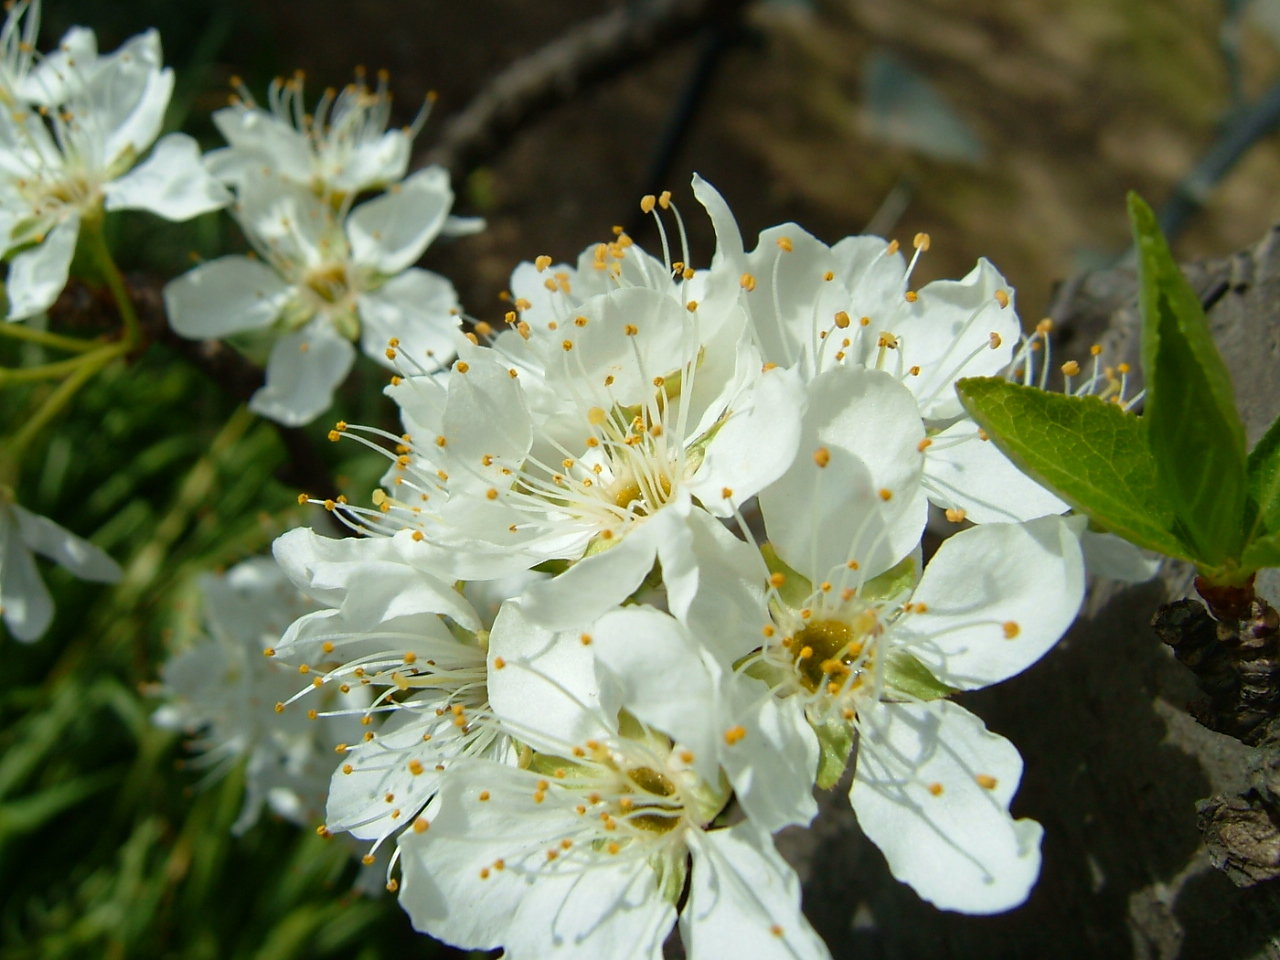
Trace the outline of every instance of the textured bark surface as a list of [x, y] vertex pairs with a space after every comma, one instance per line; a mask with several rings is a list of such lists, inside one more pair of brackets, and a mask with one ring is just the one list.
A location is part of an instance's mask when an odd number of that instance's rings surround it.
[[[1157, 580], [1132, 587], [1096, 584], [1074, 629], [1040, 664], [1002, 685], [964, 697], [964, 703], [1017, 745], [1027, 763], [1014, 814], [1036, 818], [1045, 826], [1043, 875], [1025, 907], [997, 917], [970, 917], [936, 911], [891, 877], [878, 851], [862, 837], [841, 790], [831, 793], [815, 830], [787, 835], [784, 846], [805, 877], [806, 910], [838, 958], [1024, 958], [1131, 957], [1164, 960], [1280, 958], [1280, 884], [1270, 880], [1242, 890], [1213, 865], [1197, 824], [1198, 810], [1219, 839], [1252, 841], [1260, 859], [1280, 852], [1267, 847], [1275, 824], [1258, 799], [1280, 783], [1274, 757], [1198, 724], [1187, 708], [1205, 695], [1149, 624], [1159, 605], [1191, 594], [1191, 569], [1171, 563]], [[1187, 274], [1209, 307], [1212, 328], [1233, 376], [1251, 444], [1280, 411], [1280, 232], [1273, 230], [1256, 247], [1226, 259], [1187, 267]], [[1126, 359], [1138, 370], [1136, 292], [1134, 270], [1123, 268], [1080, 276], [1060, 289], [1053, 305], [1065, 358], [1086, 355], [1089, 343], [1102, 342], [1114, 363]], [[1278, 580], [1273, 571], [1259, 578], [1259, 593], [1276, 603]], [[1231, 865], [1260, 879], [1268, 874], [1265, 864]], [[1213, 855], [1226, 860], [1222, 842]]]

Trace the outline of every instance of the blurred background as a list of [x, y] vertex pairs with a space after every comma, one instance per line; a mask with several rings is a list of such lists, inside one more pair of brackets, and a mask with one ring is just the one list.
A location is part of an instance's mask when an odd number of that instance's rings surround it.
[[[1224, 255], [1254, 243], [1280, 215], [1280, 0], [757, 0], [749, 3], [664, 3], [693, 15], [647, 44], [623, 45], [585, 80], [574, 73], [572, 52], [529, 108], [488, 141], [463, 137], [452, 125], [478, 94], [512, 66], [604, 17], [643, 16], [658, 0], [46, 0], [42, 48], [74, 23], [96, 28], [103, 51], [153, 25], [177, 73], [172, 124], [218, 145], [208, 115], [226, 102], [234, 76], [262, 98], [271, 77], [304, 70], [312, 100], [360, 67], [389, 70], [398, 123], [410, 123], [427, 91], [440, 94], [416, 149], [450, 162], [459, 213], [484, 216], [484, 233], [431, 247], [423, 263], [457, 285], [465, 309], [477, 319], [497, 320], [500, 296], [515, 263], [545, 254], [570, 261], [612, 227], [627, 224], [641, 244], [651, 239], [638, 215], [639, 196], [671, 188], [704, 264], [714, 239], [688, 189], [696, 170], [724, 193], [749, 244], [763, 227], [793, 219], [828, 243], [861, 231], [909, 239], [920, 230], [934, 243], [916, 275], [922, 281], [965, 274], [980, 255], [995, 262], [1017, 290], [1019, 312], [1031, 324], [1048, 310], [1055, 285], [1081, 270], [1114, 263], [1128, 245], [1124, 196], [1132, 188], [1162, 211], [1181, 259]], [[158, 345], [128, 369], [100, 379], [51, 436], [22, 482], [23, 503], [94, 539], [127, 567], [125, 584], [115, 592], [46, 570], [60, 618], [39, 645], [3, 641], [7, 683], [0, 687], [0, 958], [360, 958], [454, 955], [413, 933], [392, 899], [358, 898], [350, 892], [353, 871], [344, 851], [282, 823], [266, 823], [234, 840], [228, 830], [239, 809], [240, 779], [209, 782], [185, 767], [181, 738], [154, 728], [146, 694], [166, 653], [200, 631], [193, 578], [265, 549], [282, 530], [310, 520], [295, 502], [299, 489], [365, 500], [382, 463], [324, 439], [327, 422], [301, 437], [234, 414], [234, 394]], [[121, 260], [141, 288], [188, 267], [188, 253], [208, 255], [242, 243], [227, 218], [203, 217], [194, 226], [123, 220], [116, 228]], [[333, 411], [347, 419], [391, 426], [392, 405], [377, 394], [385, 374], [367, 365], [346, 387]], [[859, 956], [892, 956], [853, 917], [855, 890], [846, 929], [862, 929]], [[1123, 955], [1124, 932], [1099, 941], [1097, 956]], [[1020, 956], [1058, 955], [1028, 942]]]

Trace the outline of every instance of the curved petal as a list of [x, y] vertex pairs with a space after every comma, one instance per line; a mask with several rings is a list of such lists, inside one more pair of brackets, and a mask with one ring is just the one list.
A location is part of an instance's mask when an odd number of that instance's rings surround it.
[[14, 503], [12, 509], [21, 538], [31, 550], [49, 558], [83, 580], [108, 583], [118, 582], [122, 575], [122, 570], [114, 560], [98, 547], [74, 534], [47, 518], [33, 513]]
[[809, 384], [809, 396], [796, 458], [787, 473], [760, 494], [760, 504], [769, 536], [784, 561], [814, 582], [827, 579], [829, 570], [855, 560], [868, 577], [876, 575], [906, 555], [918, 541], [928, 512], [918, 484], [923, 459], [918, 447], [925, 434], [916, 402], [910, 392], [885, 372], [840, 366], [822, 374]]
[[315, 322], [302, 330], [279, 339], [273, 347], [268, 360], [265, 386], [256, 391], [248, 406], [258, 414], [288, 426], [301, 426], [314, 420], [331, 404], [333, 391], [346, 376], [354, 360], [355, 352], [352, 345], [332, 332], [326, 325]]
[[890, 331], [900, 340], [895, 356], [903, 371], [918, 367], [920, 372], [903, 380], [919, 399], [922, 416], [928, 420], [947, 420], [963, 414], [963, 408], [954, 390], [954, 382], [961, 377], [993, 375], [1009, 363], [1021, 329], [1012, 301], [1013, 291], [1002, 275], [983, 258], [964, 279], [933, 281], [920, 289], [914, 302], [908, 303]]
[[165, 285], [163, 295], [170, 324], [179, 335], [191, 339], [215, 339], [244, 331], [267, 328], [279, 317], [293, 290], [270, 266], [258, 260], [233, 255], [203, 263]]
[[[794, 371], [771, 369], [761, 374], [755, 383], [735, 398], [728, 419], [717, 430], [706, 450], [705, 459], [689, 484], [689, 490], [709, 511], [720, 516], [732, 516], [734, 508], [780, 477], [792, 464], [800, 439], [801, 418], [806, 391]], [[731, 491], [728, 500], [724, 496], [724, 490]]]
[[41, 313], [51, 306], [66, 285], [71, 261], [75, 250], [80, 222], [79, 217], [73, 215], [56, 225], [39, 245], [19, 254], [11, 261], [5, 290], [9, 301], [8, 320], [18, 320]]
[[0, 616], [8, 630], [20, 641], [31, 642], [43, 635], [53, 618], [54, 608], [52, 599], [39, 574], [32, 555], [26, 547], [13, 519], [6, 510], [0, 508]]
[[739, 957], [754, 960], [820, 960], [831, 955], [800, 910], [800, 884], [794, 870], [780, 857], [767, 833], [746, 823], [727, 829], [707, 831], [691, 839], [693, 858], [688, 901], [679, 921], [682, 939], [689, 957]]
[[[595, 656], [590, 644], [583, 643], [578, 632], [569, 634], [543, 628], [526, 616], [519, 602], [508, 602], [502, 606], [489, 637], [489, 702], [493, 710], [517, 739], [527, 742], [555, 744], [580, 743], [592, 738], [606, 737], [612, 732], [600, 713], [600, 694], [594, 667]], [[617, 704], [612, 705], [612, 716], [616, 718]]]
[[174, 133], [163, 138], [155, 147], [147, 161], [119, 179], [104, 187], [105, 209], [142, 209], [172, 221], [181, 221], [225, 206], [232, 199], [226, 189], [207, 173], [201, 161], [199, 148], [194, 139], [184, 134]]
[[417, 172], [382, 196], [363, 203], [350, 214], [346, 227], [355, 263], [375, 268], [382, 275], [393, 275], [413, 264], [442, 229], [453, 201], [447, 171], [437, 165]]
[[210, 152], [206, 157], [211, 173], [234, 184], [240, 184], [267, 160], [280, 177], [306, 184], [310, 175], [311, 152], [308, 140], [303, 134], [265, 111], [240, 105], [223, 108], [213, 113], [213, 122], [231, 147]]
[[571, 806], [534, 800], [539, 774], [493, 764], [475, 763], [455, 766], [421, 829], [407, 830], [399, 840], [403, 881], [399, 899], [415, 928], [460, 947], [486, 949], [502, 945], [509, 960], [544, 960], [550, 956], [570, 960], [661, 960], [663, 939], [675, 920], [672, 904], [661, 894], [655, 869], [636, 857], [593, 854], [548, 857], [547, 851], [585, 834], [581, 848], [589, 847], [583, 820]]
[[388, 359], [386, 352], [391, 339], [398, 339], [397, 353], [410, 359], [410, 370], [420, 364], [426, 371], [434, 371], [446, 365], [455, 356], [457, 329], [460, 323], [457, 295], [451, 283], [440, 275], [413, 267], [397, 275], [373, 292], [359, 295], [357, 301], [360, 316], [362, 349], [366, 356], [392, 369], [404, 369]]
[[945, 700], [914, 704], [881, 704], [860, 719], [857, 764], [849, 799], [862, 829], [882, 851], [894, 876], [914, 889], [923, 898], [944, 909], [973, 914], [990, 914], [1010, 909], [1024, 902], [1039, 875], [1042, 828], [1032, 819], [1013, 820], [1007, 809], [1021, 777], [1022, 759], [1010, 741], [989, 732], [980, 719], [955, 704]]
[[967, 417], [930, 438], [924, 461], [924, 482], [931, 501], [944, 509], [962, 508], [968, 519], [977, 523], [998, 522], [1020, 522], [1051, 514], [1061, 514], [1069, 508], [1067, 504], [1022, 472], [991, 442], [981, 439], [978, 425]]
[[894, 626], [894, 634], [941, 682], [959, 689], [976, 689], [1013, 676], [1035, 662], [1052, 647], [1072, 623], [1083, 599], [1084, 567], [1078, 539], [1064, 518], [1049, 516], [1023, 524], [982, 524], [947, 539], [930, 561], [912, 598], [917, 609]]

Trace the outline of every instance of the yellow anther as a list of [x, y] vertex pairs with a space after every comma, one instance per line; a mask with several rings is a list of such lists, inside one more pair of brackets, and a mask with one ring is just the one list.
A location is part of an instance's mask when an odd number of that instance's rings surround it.
[[912, 243], [913, 248], [922, 251], [928, 251], [931, 244], [931, 239], [929, 233], [919, 232], [914, 235]]
[[415, 833], [422, 833], [428, 830], [430, 826], [429, 820], [424, 817], [418, 817], [413, 823], [412, 828]]
[[536, 271], [540, 273], [546, 270], [552, 264], [552, 258], [547, 255], [538, 255], [535, 259], [534, 263]]
[[961, 508], [946, 508], [945, 513], [946, 519], [950, 522], [959, 524], [964, 521], [966, 517], [966, 511]]
[[466, 374], [469, 370], [469, 364], [464, 361], [460, 360], [456, 362], [454, 369], [459, 373]]
[[756, 286], [756, 279], [751, 273], [743, 273], [740, 278], [740, 286], [745, 290], [749, 292], [753, 291]]
[[1016, 638], [1020, 633], [1020, 626], [1016, 621], [1010, 620], [1002, 623], [1002, 631], [1005, 638], [1010, 639]]
[[1007, 308], [1010, 302], [1010, 298], [1008, 292], [1002, 289], [997, 289], [994, 296], [997, 302], [1001, 308]]
[[882, 488], [877, 492], [881, 500], [886, 502], [892, 499], [893, 495], [892, 491], [886, 488]]
[[653, 212], [657, 203], [657, 199], [653, 194], [643, 196], [640, 202], [640, 207], [643, 213], [648, 214]]
[[816, 465], [820, 468], [824, 468], [829, 464], [831, 456], [828, 448], [824, 447], [818, 447], [813, 454], [813, 458]]
[[745, 738], [747, 731], [742, 725], [736, 725], [727, 729], [724, 734], [725, 743], [731, 746], [736, 744]]
[[779, 248], [780, 249], [785, 252], [792, 252], [794, 248], [792, 240], [789, 237], [784, 236], [777, 238], [776, 243]]
[[838, 312], [834, 315], [834, 321], [837, 328], [844, 329], [850, 326], [851, 322], [851, 319], [848, 313], [842, 310]]
[[1078, 375], [1081, 369], [1079, 363], [1074, 360], [1065, 362], [1061, 367], [1061, 372], [1066, 376], [1072, 377]]
[[424, 771], [424, 765], [417, 758], [409, 760], [407, 767], [411, 774], [415, 776], [421, 775]]
[[943, 792], [943, 784], [936, 782], [932, 782], [927, 787], [928, 791], [934, 796], [940, 796]]
[[996, 788], [998, 782], [996, 778], [988, 774], [979, 774], [974, 777], [977, 784], [984, 789], [993, 790]]
[[914, 291], [905, 291], [904, 297], [907, 302], [914, 303], [918, 301], [918, 293]]

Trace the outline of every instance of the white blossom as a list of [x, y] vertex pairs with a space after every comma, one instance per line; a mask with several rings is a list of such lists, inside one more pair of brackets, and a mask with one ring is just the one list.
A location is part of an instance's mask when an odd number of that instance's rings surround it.
[[292, 620], [314, 610], [316, 603], [293, 587], [270, 557], [244, 561], [221, 575], [206, 575], [199, 580], [205, 630], [198, 641], [175, 653], [162, 668], [159, 694], [168, 700], [152, 718], [161, 727], [184, 731], [193, 737], [189, 748], [201, 754], [194, 763], [217, 774], [233, 762], [245, 762], [245, 802], [233, 829], [238, 834], [256, 823], [263, 805], [296, 824], [309, 827], [322, 818], [333, 761], [333, 744], [360, 736], [359, 720], [342, 712], [360, 708], [364, 691], [339, 694], [334, 687], [326, 691], [325, 716], [307, 716], [300, 711], [278, 716], [275, 705], [297, 691], [298, 671], [262, 654], [274, 645]]
[[225, 205], [230, 196], [203, 168], [194, 139], [175, 133], [161, 139], [146, 161], [134, 168], [157, 138], [173, 87], [173, 71], [162, 67], [159, 36], [152, 30], [136, 36], [113, 54], [97, 55], [93, 33], [79, 29], [68, 34], [61, 51], [37, 63], [27, 46], [29, 38], [17, 23], [26, 13], [28, 29], [38, 20], [38, 4], [19, 4], [11, 10], [0, 37], [5, 59], [0, 90], [0, 250], [11, 263], [6, 284], [9, 320], [23, 319], [48, 309], [65, 285], [82, 222], [99, 218], [103, 210], [142, 209], [170, 220], [183, 220]]
[[367, 357], [394, 368], [388, 357], [389, 344], [416, 364], [432, 369], [451, 358], [458, 310], [454, 288], [443, 276], [412, 266], [443, 227], [453, 200], [446, 173], [439, 167], [419, 171], [388, 192], [345, 212], [335, 210], [308, 190], [272, 176], [260, 175], [242, 186], [233, 209], [258, 258], [230, 255], [202, 264], [165, 286], [165, 302], [172, 327], [185, 338], [217, 338], [240, 335], [264, 353], [267, 348], [266, 383], [249, 402], [254, 411], [292, 427], [310, 422], [328, 407], [335, 387], [346, 377], [355, 356], [351, 341], [359, 340]]
[[102, 550], [43, 516], [36, 515], [14, 502], [8, 489], [0, 486], [0, 616], [9, 632], [20, 641], [34, 641], [44, 634], [53, 619], [54, 605], [35, 564], [33, 553], [44, 555], [81, 579], [114, 584], [123, 575], [120, 567]]

